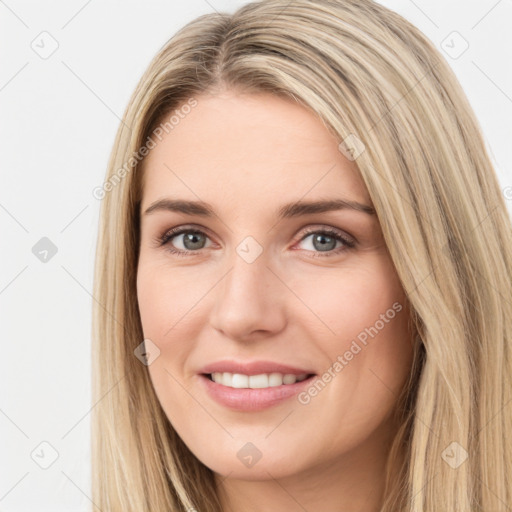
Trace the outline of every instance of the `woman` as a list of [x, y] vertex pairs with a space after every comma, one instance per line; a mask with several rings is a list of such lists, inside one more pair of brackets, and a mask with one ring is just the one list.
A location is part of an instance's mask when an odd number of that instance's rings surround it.
[[271, 510], [378, 511], [500, 511], [512, 506], [512, 393], [512, 241], [510, 219], [475, 118], [453, 73], [428, 40], [404, 19], [372, 1], [268, 0], [243, 6], [234, 15], [212, 14], [198, 18], [178, 32], [154, 58], [130, 101], [114, 145], [104, 189], [97, 257], [94, 359], [93, 502], [102, 510], [227, 512]]

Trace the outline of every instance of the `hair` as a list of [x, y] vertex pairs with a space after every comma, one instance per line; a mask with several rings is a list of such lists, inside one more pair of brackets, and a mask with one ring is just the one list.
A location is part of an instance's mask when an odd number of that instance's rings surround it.
[[[176, 33], [158, 52], [143, 75], [130, 100], [117, 133], [104, 185], [96, 259], [93, 345], [92, 502], [102, 510], [132, 512], [163, 510], [178, 511], [222, 512], [213, 473], [193, 455], [173, 429], [156, 396], [146, 367], [133, 354], [143, 340], [136, 290], [143, 157], [164, 119], [184, 105], [193, 105], [196, 97], [229, 89], [251, 94], [268, 92], [297, 103], [315, 113], [340, 142], [356, 138], [365, 148], [355, 161], [374, 205], [392, 261], [410, 305], [410, 318], [418, 337], [411, 374], [397, 408], [400, 423], [389, 455], [382, 512], [498, 511], [512, 505], [512, 349], [512, 232], [510, 218], [478, 122], [452, 70], [431, 42], [403, 17], [370, 0], [265, 0], [245, 5], [232, 14], [212, 13], [198, 17]], [[467, 453], [468, 459], [456, 467], [448, 458]]]

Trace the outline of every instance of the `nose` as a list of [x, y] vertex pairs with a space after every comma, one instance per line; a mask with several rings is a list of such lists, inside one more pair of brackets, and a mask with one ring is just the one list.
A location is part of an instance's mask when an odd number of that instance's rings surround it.
[[247, 262], [242, 258], [235, 254], [232, 266], [225, 277], [216, 287], [215, 303], [211, 313], [211, 325], [225, 336], [237, 341], [248, 341], [256, 338], [269, 336], [279, 333], [286, 326], [286, 312], [285, 308], [286, 294], [287, 289], [269, 267], [266, 258], [261, 256], [251, 263]]

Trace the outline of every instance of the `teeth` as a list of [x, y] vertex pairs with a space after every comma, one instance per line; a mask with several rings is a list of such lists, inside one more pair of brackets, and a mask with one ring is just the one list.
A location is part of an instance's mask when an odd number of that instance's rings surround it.
[[227, 372], [216, 372], [211, 374], [212, 380], [217, 383], [234, 388], [253, 388], [251, 389], [272, 387], [291, 384], [305, 380], [307, 378], [307, 374], [299, 374], [301, 375], [274, 373], [254, 375], [234, 374]]
[[283, 375], [279, 373], [271, 373], [268, 378], [269, 384], [270, 387], [278, 386], [283, 384]]
[[292, 374], [285, 374], [283, 377], [283, 384], [292, 384], [296, 382], [296, 376]]
[[[231, 386], [235, 388], [245, 388], [249, 387], [249, 378], [247, 375], [239, 374], [234, 374], [233, 373], [232, 378]], [[224, 383], [224, 378], [223, 381]]]
[[261, 375], [257, 375], [249, 376], [248, 381], [248, 387], [251, 388], [265, 388], [269, 387], [269, 376], [266, 374], [259, 374]]

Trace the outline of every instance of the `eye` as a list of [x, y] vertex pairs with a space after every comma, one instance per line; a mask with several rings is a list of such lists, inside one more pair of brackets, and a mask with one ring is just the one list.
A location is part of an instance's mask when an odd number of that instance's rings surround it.
[[[336, 255], [355, 247], [355, 240], [342, 232], [331, 228], [317, 229], [309, 229], [300, 240], [299, 244], [304, 243], [302, 250], [313, 253], [312, 257], [326, 257]], [[205, 232], [197, 228], [185, 227], [178, 227], [167, 231], [160, 237], [156, 239], [158, 246], [166, 246], [166, 250], [179, 256], [183, 256], [192, 255], [211, 245], [207, 245], [209, 238]]]
[[[175, 228], [168, 231], [161, 237], [157, 240], [159, 245], [164, 246], [165, 244], [167, 250], [174, 254], [180, 255], [186, 255], [200, 250], [206, 247], [206, 241], [209, 240], [208, 236], [201, 230], [184, 227], [179, 228]], [[176, 245], [181, 246], [183, 247], [176, 247]]]
[[321, 229], [316, 229], [307, 231], [305, 236], [299, 241], [302, 243], [309, 240], [305, 245], [307, 251], [314, 252], [313, 257], [326, 257], [338, 254], [347, 250], [355, 247], [355, 242], [351, 237], [331, 228], [325, 228]]

